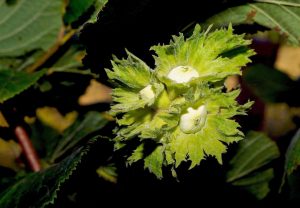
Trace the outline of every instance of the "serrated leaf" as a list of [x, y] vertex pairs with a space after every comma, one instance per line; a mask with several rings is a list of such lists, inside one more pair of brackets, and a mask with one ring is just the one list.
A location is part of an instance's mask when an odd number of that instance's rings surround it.
[[144, 168], [150, 170], [148, 171], [156, 175], [157, 178], [160, 179], [163, 177], [162, 172], [162, 167], [164, 160], [164, 148], [163, 146], [159, 146], [154, 149], [150, 154], [145, 157], [144, 152], [145, 151], [144, 147], [144, 143], [143, 143], [137, 147], [134, 151], [131, 156], [127, 158], [127, 161], [129, 165], [133, 165], [131, 164], [134, 163], [142, 159], [144, 159]]
[[35, 50], [47, 51], [56, 41], [60, 30], [62, 26], [62, 15], [63, 1], [59, 0], [30, 0], [32, 1], [24, 0], [18, 0], [15, 4], [9, 5], [1, 0], [0, 11], [0, 57], [14, 57], [24, 55]]
[[92, 133], [104, 127], [108, 122], [108, 121], [101, 113], [92, 111], [88, 112], [82, 120], [78, 119], [74, 124], [64, 131], [62, 137], [57, 144], [50, 158], [50, 161], [53, 162], [60, 157], [66, 152], [71, 149], [76, 145], [83, 139], [85, 138]]
[[257, 170], [261, 168], [273, 160], [279, 157], [280, 153], [276, 143], [262, 133], [252, 131], [247, 134], [245, 139], [240, 143], [239, 148], [237, 153], [230, 162], [232, 168], [227, 174], [227, 182], [232, 182], [247, 176]]
[[258, 199], [262, 199], [266, 197], [270, 190], [269, 183], [273, 178], [274, 176], [274, 170], [272, 169], [268, 169], [266, 170], [261, 172], [257, 172], [246, 177], [235, 181], [235, 182], [231, 183], [235, 186], [241, 187], [241, 188], [246, 190], [256, 197]]
[[14, 70], [0, 70], [0, 103], [1, 103], [11, 98], [25, 90], [37, 82], [40, 77], [45, 73], [45, 70], [29, 74], [29, 73], [13, 71]]
[[95, 23], [97, 21], [97, 17], [99, 13], [103, 10], [105, 6], [108, 2], [110, 0], [96, 0], [94, 5], [95, 9], [94, 13], [91, 16], [87, 22], [90, 23]]
[[144, 155], [144, 143], [143, 143], [137, 147], [131, 155], [131, 156], [127, 158], [127, 161], [130, 166], [131, 164], [140, 160], [143, 159]]
[[[18, 207], [44, 207], [50, 204], [53, 204], [61, 187], [69, 178], [76, 169], [80, 163], [83, 157], [88, 151], [90, 144], [85, 147], [81, 147], [75, 151], [61, 162], [45, 170], [35, 173], [29, 174], [20, 180], [10, 187], [5, 191], [1, 193], [0, 198], [0, 203], [1, 207], [5, 208]], [[29, 199], [36, 199], [34, 200], [27, 200]]]
[[221, 165], [222, 163], [222, 153], [225, 153], [227, 149], [225, 145], [218, 140], [217, 135], [214, 135], [215, 131], [211, 132], [207, 129], [199, 134], [185, 134], [178, 131], [173, 134], [176, 136], [170, 144], [172, 152], [174, 152], [175, 156], [176, 163], [176, 167], [178, 167], [180, 163], [188, 158], [191, 162], [190, 169], [201, 163], [200, 162], [204, 159], [205, 155], [209, 156], [210, 155], [215, 157]]
[[300, 131], [299, 129], [292, 139], [290, 144], [286, 153], [285, 168], [285, 173], [288, 175], [292, 174], [299, 166], [300, 164]]
[[164, 159], [164, 150], [163, 146], [157, 146], [155, 150], [148, 155], [144, 160], [144, 167], [148, 169], [151, 172], [156, 175], [157, 178], [160, 179], [163, 177], [162, 172], [162, 167]]
[[[240, 114], [244, 111], [243, 106], [238, 106], [235, 99], [239, 93], [239, 90], [228, 93], [221, 93], [220, 89], [210, 89], [199, 86], [198, 88], [194, 89], [192, 94], [193, 96], [190, 101], [185, 104], [187, 106], [193, 106], [196, 101], [201, 102], [205, 102], [205, 107], [208, 113], [205, 119], [205, 124], [200, 131], [192, 133], [185, 133], [181, 131], [181, 128], [177, 128], [171, 135], [170, 142], [170, 149], [175, 154], [176, 168], [181, 162], [189, 160], [191, 161], [190, 169], [200, 164], [201, 161], [207, 156], [214, 156], [221, 165], [222, 163], [222, 154], [227, 151], [227, 144], [239, 141], [243, 138], [243, 134], [239, 129], [240, 125], [235, 121], [229, 118]], [[205, 101], [201, 101], [201, 92], [204, 97]], [[211, 113], [220, 111], [218, 113]]]
[[299, 0], [272, 1], [263, 1], [257, 0], [252, 3], [248, 3], [240, 6], [230, 8], [208, 19], [205, 23], [205, 25], [213, 24], [216, 26], [225, 26], [232, 22], [233, 25], [246, 24], [250, 24], [257, 23], [267, 28], [269, 28], [281, 33], [282, 35], [287, 36], [289, 42], [295, 45], [299, 45], [300, 35], [299, 23], [300, 17], [300, 4]]
[[71, 24], [75, 22], [80, 19], [80, 17], [86, 14], [86, 12], [88, 12], [91, 7], [93, 7], [93, 11], [88, 18], [87, 22], [92, 23], [93, 23], [97, 20], [97, 16], [101, 11], [104, 7], [108, 1], [109, 0], [80, 0], [82, 1], [75, 0], [71, 0], [68, 5], [66, 14], [64, 16], [64, 20], [67, 24]]

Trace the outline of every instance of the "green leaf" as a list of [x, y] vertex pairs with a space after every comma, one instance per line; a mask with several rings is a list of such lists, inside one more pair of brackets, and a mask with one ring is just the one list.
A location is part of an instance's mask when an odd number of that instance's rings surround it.
[[[36, 173], [29, 174], [20, 180], [10, 187], [0, 195], [0, 203], [2, 208], [21, 207], [44, 207], [50, 204], [53, 204], [56, 198], [57, 198], [57, 194], [60, 189], [69, 178], [76, 169], [80, 163], [83, 157], [88, 151], [91, 144], [90, 144], [85, 147], [82, 147], [78, 149], [58, 164], [54, 165], [47, 169]], [[35, 199], [33, 200], [27, 200], [29, 199]]]
[[292, 174], [299, 166], [300, 164], [300, 130], [298, 130], [294, 137], [293, 137], [291, 142], [286, 153], [285, 168], [285, 173], [288, 175]]
[[94, 11], [93, 12], [89, 18], [88, 22], [89, 22], [93, 23], [96, 19], [98, 14], [104, 7], [108, 1], [109, 0], [80, 0], [82, 1], [74, 0], [70, 0], [69, 4], [68, 5], [66, 13], [64, 16], [64, 20], [66, 24], [71, 24], [76, 21], [83, 15], [92, 7], [94, 7]]
[[270, 192], [269, 183], [274, 177], [274, 172], [273, 168], [266, 169], [268, 163], [275, 159], [279, 157], [280, 153], [276, 143], [262, 133], [250, 131], [242, 142], [240, 142], [238, 150], [236, 154], [232, 159], [230, 163], [232, 167], [227, 174], [227, 182], [246, 190], [252, 194], [258, 199], [262, 199]]
[[68, 24], [70, 24], [74, 22], [79, 19], [81, 15], [82, 15], [94, 4], [95, 0], [80, 0], [82, 1], [74, 0], [70, 0], [68, 5], [67, 10], [64, 16], [64, 21]]
[[259, 64], [250, 67], [244, 72], [243, 77], [244, 82], [245, 82], [258, 97], [267, 102], [275, 103], [280, 102], [286, 102], [292, 104], [296, 102], [293, 96], [291, 98], [291, 94], [294, 94], [300, 90], [299, 86], [296, 82], [292, 80], [285, 74], [274, 68], [269, 67], [265, 65]]
[[0, 4], [0, 57], [12, 57], [21, 56], [33, 51], [39, 50], [46, 51], [56, 42], [59, 32], [62, 26], [62, 16], [63, 0], [30, 0], [32, 1], [24, 0], [19, 0], [15, 3], [11, 5], [6, 4], [4, 0], [2, 0]]
[[241, 187], [241, 188], [246, 190], [252, 194], [258, 199], [262, 199], [266, 197], [270, 190], [269, 186], [269, 182], [273, 179], [274, 175], [274, 170], [272, 169], [268, 169], [266, 170], [261, 172], [257, 172], [248, 176], [238, 180], [232, 183], [235, 186]]
[[50, 157], [50, 162], [53, 162], [60, 157], [69, 150], [71, 149], [81, 141], [89, 135], [103, 128], [108, 122], [108, 121], [101, 113], [92, 111], [88, 112], [82, 120], [77, 120], [72, 126], [65, 130], [62, 137], [59, 141]]
[[79, 46], [75, 44], [73, 44], [49, 69], [48, 73], [57, 72], [68, 73], [72, 73], [86, 75], [90, 75], [96, 78], [99, 76], [93, 73], [88, 69], [83, 69], [82, 59], [86, 54], [84, 50]]
[[299, 45], [300, 35], [299, 23], [300, 19], [300, 7], [299, 0], [287, 0], [283, 1], [269, 0], [256, 0], [252, 3], [248, 3], [240, 6], [230, 8], [208, 19], [205, 23], [205, 25], [213, 24], [218, 27], [223, 26], [227, 26], [229, 22], [235, 25], [246, 24], [250, 24], [257, 23], [267, 28], [269, 28], [279, 32], [283, 35], [287, 37], [289, 42], [295, 45]]
[[24, 55], [26, 56], [17, 56], [19, 57], [11, 56], [0, 56], [0, 70], [11, 69], [17, 71], [22, 71], [31, 65], [35, 63], [38, 58], [42, 56], [45, 52], [38, 50], [31, 54], [30, 52], [27, 57], [27, 54]]
[[11, 98], [25, 90], [37, 82], [40, 77], [45, 73], [45, 70], [44, 70], [37, 72], [31, 74], [23, 72], [19, 72], [11, 70], [0, 70], [0, 103], [1, 103]]
[[276, 143], [262, 133], [252, 131], [247, 134], [245, 139], [239, 144], [239, 148], [237, 153], [230, 162], [232, 169], [228, 172], [227, 177], [227, 182], [232, 182], [242, 178], [261, 168], [273, 160], [279, 157], [280, 153]]
[[99, 13], [103, 10], [105, 6], [108, 2], [110, 0], [96, 0], [94, 5], [95, 9], [94, 13], [91, 16], [87, 22], [90, 23], [95, 23], [97, 21], [97, 17]]

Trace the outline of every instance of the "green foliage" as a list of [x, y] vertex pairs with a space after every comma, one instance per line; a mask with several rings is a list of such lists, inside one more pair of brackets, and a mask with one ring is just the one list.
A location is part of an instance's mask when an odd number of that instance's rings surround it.
[[74, 22], [79, 19], [80, 16], [84, 14], [84, 12], [85, 12], [94, 4], [95, 0], [83, 0], [79, 1], [75, 0], [70, 0], [69, 4], [68, 5], [66, 14], [64, 16], [64, 21], [68, 24], [70, 24]]
[[244, 177], [233, 182], [231, 184], [237, 187], [238, 187], [247, 191], [260, 200], [266, 197], [270, 191], [269, 183], [274, 177], [274, 170], [271, 168], [260, 172], [256, 172], [246, 177]]
[[45, 72], [45, 70], [41, 71], [31, 74], [25, 72], [21, 72], [10, 70], [0, 70], [0, 103], [2, 103], [7, 100], [11, 98], [25, 90], [35, 83]]
[[300, 163], [300, 130], [298, 130], [294, 137], [293, 137], [291, 142], [286, 153], [285, 168], [285, 174], [290, 175], [299, 167]]
[[10, 68], [11, 64], [19, 60], [20, 56], [27, 54], [33, 54], [25, 61], [23, 58], [18, 67], [23, 67], [20, 65], [28, 65], [34, 63], [42, 54], [44, 52], [48, 51], [50, 47], [54, 45], [57, 40], [60, 31], [63, 25], [61, 17], [62, 15], [63, 1], [59, 0], [54, 0], [50, 1], [46, 0], [34, 0], [30, 1], [24, 0], [19, 0], [15, 3], [11, 5], [6, 4], [3, 0], [0, 6], [0, 32], [0, 69], [6, 68]]
[[67, 10], [64, 16], [64, 20], [67, 24], [71, 24], [77, 21], [83, 15], [92, 7], [93, 7], [94, 11], [90, 16], [88, 21], [90, 22], [94, 22], [98, 13], [102, 10], [108, 1], [109, 0], [80, 0], [82, 1], [74, 0], [70, 0], [69, 4], [68, 5]]
[[[238, 90], [222, 94], [222, 88], [216, 82], [223, 81], [228, 75], [240, 74], [240, 68], [250, 61], [249, 57], [255, 53], [246, 47], [251, 43], [243, 39], [243, 35], [234, 35], [231, 27], [211, 32], [200, 32], [200, 27], [196, 26], [193, 35], [185, 40], [182, 34], [174, 39], [169, 45], [151, 47], [156, 53], [156, 67], [153, 71], [141, 60], [129, 53], [127, 59], [120, 60], [116, 59], [112, 62], [113, 70], [106, 70], [108, 76], [117, 88], [113, 90], [113, 97], [114, 105], [110, 108], [113, 115], [123, 114], [117, 121], [121, 129], [116, 129], [116, 148], [122, 147], [129, 140], [139, 136], [141, 143], [146, 139], [152, 139], [159, 145], [150, 155], [143, 155], [144, 146], [140, 145], [128, 159], [130, 164], [145, 157], [145, 166], [159, 178], [162, 178], [162, 166], [167, 164], [177, 168], [183, 161], [191, 161], [190, 169], [200, 164], [201, 160], [208, 156], [214, 156], [222, 165], [222, 154], [226, 152], [227, 147], [224, 143], [229, 144], [243, 139], [243, 133], [237, 129], [241, 126], [230, 118], [236, 115], [244, 115], [246, 110], [252, 105], [251, 101], [241, 106], [235, 100], [241, 91]], [[242, 47], [246, 50], [234, 50]], [[223, 54], [231, 54], [229, 58]]]
[[92, 73], [89, 69], [85, 69], [83, 68], [82, 59], [84, 57], [85, 53], [83, 49], [78, 45], [73, 44], [54, 64], [50, 67], [48, 73], [59, 72], [66, 73], [70, 73], [86, 75], [90, 75], [94, 77], [99, 77], [94, 73]]
[[[61, 32], [66, 29], [62, 22], [63, 10], [63, 0], [57, 0], [50, 1], [40, 0], [34, 0], [29, 2], [25, 0], [20, 0], [10, 4], [3, 2], [0, 5], [0, 29], [0, 79], [1, 83], [0, 96], [0, 103], [15, 96], [37, 82], [40, 77], [45, 74], [46, 69], [35, 73], [26, 73], [21, 71], [31, 72], [38, 68], [54, 53], [58, 50], [59, 46], [64, 44], [69, 37], [67, 33], [65, 38]], [[83, 66], [81, 60], [85, 54], [82, 48], [74, 44], [49, 68], [49, 73], [56, 72], [75, 73], [79, 74], [97, 76], [88, 70], [82, 70]], [[73, 8], [76, 4], [76, 9], [84, 12], [87, 2], [82, 2], [82, 4], [78, 4], [71, 0], [70, 7]], [[99, 2], [97, 1], [90, 1], [89, 6], [93, 5], [98, 8], [100, 3], [102, 8], [108, 0]], [[78, 12], [78, 17], [83, 13]], [[5, 15], [1, 19], [1, 14]], [[73, 34], [72, 30], [69, 34]], [[50, 90], [48, 82], [48, 88]]]
[[51, 162], [53, 162], [60, 157], [65, 153], [70, 150], [81, 141], [87, 137], [89, 135], [103, 128], [108, 122], [101, 113], [93, 111], [89, 112], [88, 112], [82, 120], [77, 120], [72, 126], [65, 130], [63, 134], [60, 139], [57, 139], [51, 142], [59, 142], [55, 145], [51, 145], [54, 147], [53, 151], [49, 150], [48, 151], [49, 154], [51, 154], [50, 159]]
[[[246, 46], [250, 44], [251, 41], [243, 39], [244, 35], [235, 35], [231, 26], [229, 26], [228, 30], [219, 30], [209, 33], [209, 29], [204, 32], [200, 33], [200, 27], [199, 25], [195, 27], [192, 37], [185, 39], [182, 33], [177, 38], [175, 35], [169, 45], [151, 47], [156, 52], [155, 60], [157, 69], [157, 76], [164, 82], [171, 84], [167, 78], [167, 74], [176, 67], [181, 65], [191, 67], [197, 70], [199, 77], [193, 81], [213, 81], [213, 82], [221, 80], [230, 75], [241, 74], [240, 68], [250, 62], [249, 56], [254, 54], [252, 50], [247, 50]], [[237, 48], [245, 48], [245, 51], [239, 51], [231, 57], [229, 58], [223, 55], [224, 54]]]
[[50, 204], [53, 204], [61, 187], [70, 177], [79, 165], [83, 157], [88, 151], [92, 142], [88, 145], [80, 148], [75, 151], [62, 161], [59, 163], [52, 166], [47, 169], [40, 172], [28, 174], [23, 178], [10, 187], [0, 195], [0, 201], [1, 207], [5, 208], [18, 207], [44, 207]]
[[262, 133], [252, 131], [247, 134], [245, 139], [239, 143], [239, 148], [237, 152], [230, 162], [232, 168], [228, 171], [227, 176], [227, 182], [232, 183], [232, 185], [239, 186], [247, 190], [254, 195], [259, 199], [264, 198], [268, 193], [270, 189], [268, 185], [270, 180], [274, 177], [273, 170], [274, 169], [270, 168], [266, 169], [266, 165], [272, 161], [280, 156], [279, 150], [276, 144], [269, 138]]
[[285, 102], [289, 103], [293, 103], [293, 99], [289, 97], [291, 92], [296, 92], [300, 89], [298, 83], [292, 80], [285, 74], [277, 69], [260, 64], [251, 66], [247, 69], [243, 75], [243, 79], [245, 82], [257, 96], [267, 102], [274, 103]]
[[283, 1], [269, 0], [254, 0], [256, 1], [239, 6], [230, 8], [208, 19], [205, 24], [208, 25], [213, 24], [216, 26], [225, 26], [230, 22], [234, 25], [247, 24], [251, 24], [256, 23], [261, 25], [267, 28], [272, 29], [287, 37], [289, 42], [295, 45], [299, 45], [300, 31], [298, 26], [300, 15], [300, 4], [298, 0], [287, 0]]

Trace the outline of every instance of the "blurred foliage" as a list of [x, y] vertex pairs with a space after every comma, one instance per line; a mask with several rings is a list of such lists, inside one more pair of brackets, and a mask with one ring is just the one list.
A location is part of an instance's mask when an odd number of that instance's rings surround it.
[[210, 18], [206, 22], [206, 24], [213, 24], [216, 26], [226, 26], [230, 22], [234, 25], [246, 24], [249, 25], [256, 23], [261, 25], [267, 28], [274, 30], [287, 38], [290, 43], [295, 45], [299, 45], [300, 32], [298, 27], [298, 23], [300, 16], [299, 0], [287, 0], [283, 1], [269, 0], [255, 0], [250, 3], [230, 8]]
[[254, 195], [259, 199], [263, 198], [267, 195], [270, 190], [268, 184], [274, 176], [274, 171], [272, 168], [268, 168], [267, 165], [273, 160], [279, 157], [280, 153], [276, 143], [262, 133], [250, 131], [246, 136], [246, 139], [239, 144], [239, 148], [235, 156], [231, 159], [230, 163], [232, 167], [227, 174], [227, 182], [231, 183], [235, 186], [241, 187], [247, 190]]
[[[57, 197], [57, 193], [62, 185], [72, 174], [80, 163], [84, 155], [88, 152], [90, 144], [82, 147], [75, 151], [59, 163], [54, 165], [43, 171], [28, 174], [14, 184], [1, 194], [0, 201], [1, 207], [9, 208], [10, 207], [44, 207], [47, 205], [52, 204]], [[34, 200], [27, 200], [29, 199], [36, 199]]]

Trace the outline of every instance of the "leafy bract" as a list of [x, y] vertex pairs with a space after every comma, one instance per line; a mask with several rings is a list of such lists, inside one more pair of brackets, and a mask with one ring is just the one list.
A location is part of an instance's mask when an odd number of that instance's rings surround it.
[[[246, 48], [250, 43], [250, 41], [243, 39], [243, 35], [235, 35], [230, 25], [229, 30], [222, 29], [209, 33], [209, 29], [205, 32], [200, 33], [200, 26], [198, 25], [195, 29], [192, 36], [185, 40], [183, 34], [173, 37], [173, 41], [171, 41], [169, 45], [160, 45], [151, 47], [156, 52], [155, 60], [157, 69], [157, 76], [164, 82], [172, 82], [169, 77], [172, 70], [179, 66], [187, 66], [193, 68], [198, 75], [193, 79], [195, 82], [204, 81], [216, 81], [221, 80], [228, 76], [228, 75], [241, 74], [240, 68], [250, 62], [249, 58], [254, 52]], [[238, 48], [244, 48], [246, 49], [227, 57], [226, 54]]]
[[[108, 76], [115, 87], [112, 94], [114, 103], [111, 108], [111, 115], [117, 115], [117, 122], [120, 127], [115, 130], [116, 136], [116, 149], [123, 147], [130, 139], [139, 138], [142, 144], [138, 147], [128, 159], [130, 164], [144, 158], [144, 167], [154, 174], [159, 178], [163, 178], [162, 166], [172, 166], [173, 175], [176, 175], [174, 169], [184, 162], [191, 161], [190, 168], [194, 167], [208, 156], [214, 156], [222, 165], [222, 154], [226, 152], [227, 144], [243, 139], [243, 134], [239, 129], [239, 124], [232, 119], [233, 116], [245, 114], [245, 110], [252, 106], [252, 101], [240, 106], [236, 100], [240, 92], [239, 90], [223, 93], [219, 83], [225, 80], [227, 76], [241, 73], [240, 68], [250, 61], [249, 56], [253, 55], [253, 51], [247, 48], [251, 41], [244, 40], [242, 35], [233, 34], [232, 28], [222, 29], [212, 32], [200, 32], [200, 27], [196, 26], [192, 36], [186, 40], [182, 34], [174, 39], [169, 45], [151, 47], [156, 53], [155, 59], [156, 67], [153, 71], [141, 60], [129, 53], [127, 59], [116, 59], [112, 62], [113, 70], [106, 70]], [[144, 141], [148, 139], [154, 140], [157, 146], [152, 153], [145, 155]]]
[[142, 108], [147, 105], [153, 105], [155, 98], [159, 96], [163, 88], [162, 84], [157, 83], [153, 75], [153, 71], [141, 60], [132, 54], [128, 52], [128, 58], [120, 60], [116, 58], [112, 61], [113, 71], [107, 69], [106, 72], [112, 83], [119, 87], [113, 90], [112, 95], [113, 101], [117, 103], [111, 107], [111, 112], [114, 114]]

